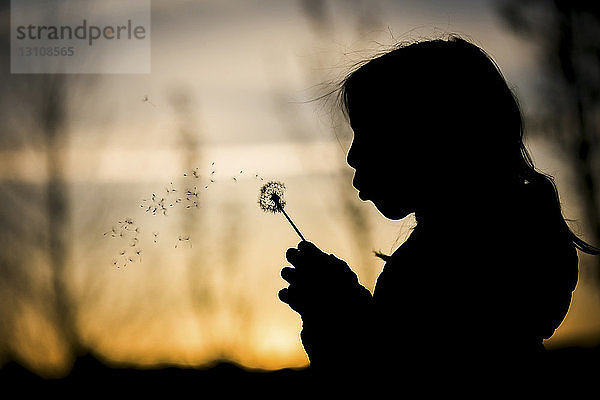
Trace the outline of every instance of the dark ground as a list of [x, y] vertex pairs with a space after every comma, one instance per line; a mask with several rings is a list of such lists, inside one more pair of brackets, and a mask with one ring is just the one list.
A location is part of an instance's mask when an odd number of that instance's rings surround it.
[[[77, 359], [69, 375], [59, 379], [43, 379], [15, 362], [8, 363], [0, 371], [0, 398], [25, 398], [58, 395], [62, 398], [81, 398], [96, 397], [100, 394], [115, 397], [126, 397], [156, 396], [170, 398], [181, 395], [199, 397], [226, 397], [253, 394], [278, 394], [284, 397], [294, 397], [301, 392], [314, 393], [313, 388], [322, 386], [311, 385], [313, 378], [309, 369], [285, 369], [274, 371], [249, 370], [228, 362], [217, 362], [213, 366], [202, 368], [165, 367], [150, 369], [143, 369], [128, 367], [112, 367], [105, 364], [93, 355], [87, 355]], [[593, 348], [571, 347], [548, 351], [548, 361], [557, 367], [555, 376], [552, 372], [539, 383], [540, 387], [548, 388], [571, 385], [600, 386], [600, 346]], [[371, 384], [367, 382], [346, 382], [359, 388], [368, 389]], [[590, 393], [586, 398], [597, 398], [598, 391], [594, 394]], [[398, 370], [397, 376], [401, 378], [402, 372]], [[9, 397], [4, 397], [1, 393], [9, 393]], [[569, 376], [564, 375], [565, 371], [569, 371]]]
[[206, 393], [206, 389], [217, 390], [222, 394], [239, 394], [242, 390], [266, 388], [272, 389], [304, 380], [309, 374], [307, 369], [285, 369], [273, 371], [250, 370], [229, 362], [218, 362], [211, 366], [202, 368], [185, 368], [173, 366], [143, 369], [130, 367], [112, 367], [105, 364], [98, 358], [90, 354], [78, 358], [68, 376], [56, 379], [44, 379], [15, 362], [8, 363], [0, 371], [0, 385], [5, 393], [8, 388], [16, 389], [18, 394], [24, 392], [73, 394], [76, 398], [87, 398], [86, 394], [97, 392], [120, 394], [169, 394], [175, 392]]

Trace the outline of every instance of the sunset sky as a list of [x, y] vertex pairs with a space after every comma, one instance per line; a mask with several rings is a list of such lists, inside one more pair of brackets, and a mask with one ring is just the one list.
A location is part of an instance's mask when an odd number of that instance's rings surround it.
[[[225, 358], [251, 368], [301, 367], [308, 363], [299, 338], [301, 318], [277, 299], [277, 291], [286, 285], [278, 273], [286, 263], [284, 251], [300, 241], [282, 215], [265, 214], [257, 207], [258, 189], [267, 180], [280, 180], [287, 185], [287, 210], [309, 241], [347, 261], [371, 291], [383, 264], [371, 251], [393, 252], [408, 235], [413, 220], [388, 221], [369, 203], [361, 203], [351, 185], [351, 170], [344, 161], [352, 134], [333, 101], [310, 101], [330, 90], [355, 64], [399, 42], [438, 37], [455, 32], [481, 46], [492, 56], [519, 97], [526, 113], [535, 110], [539, 71], [534, 46], [513, 35], [501, 21], [493, 1], [325, 1], [322, 9], [305, 6], [320, 2], [267, 0], [237, 1], [153, 0], [151, 18], [151, 74], [66, 76], [67, 144], [60, 149], [69, 207], [67, 284], [76, 310], [78, 336], [87, 347], [109, 362], [149, 366], [167, 363], [196, 366]], [[2, 253], [12, 251], [22, 263], [7, 264], [0, 276], [0, 320], [11, 321], [0, 327], [0, 363], [14, 356], [39, 373], [48, 375], [66, 369], [70, 354], [47, 307], [52, 295], [52, 273], [43, 246], [36, 244], [36, 231], [44, 229], [43, 195], [39, 187], [47, 180], [46, 153], [35, 131], [39, 127], [24, 105], [35, 97], [35, 88], [24, 86], [20, 92], [2, 93], [3, 132], [0, 144], [0, 181], [2, 202], [16, 205], [3, 211], [5, 219], [17, 214], [20, 228], [1, 234], [15, 241], [2, 243]], [[559, 346], [600, 332], [600, 299], [591, 283], [581, 280], [568, 316], [548, 345]], [[580, 219], [580, 204], [567, 167], [555, 145], [536, 136], [528, 142], [537, 166], [556, 177], [566, 217]], [[175, 186], [179, 193], [195, 187], [199, 191], [197, 206], [176, 202], [178, 195], [166, 193]], [[145, 211], [154, 193], [173, 205], [164, 216]], [[132, 248], [130, 236], [118, 237], [126, 217], [139, 229], [138, 243]], [[4, 15], [2, 32], [7, 35], [9, 20]], [[13, 79], [3, 66], [3, 79]]]

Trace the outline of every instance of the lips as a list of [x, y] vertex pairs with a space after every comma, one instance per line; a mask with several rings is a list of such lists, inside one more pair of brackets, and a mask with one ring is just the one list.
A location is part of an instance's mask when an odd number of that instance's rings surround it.
[[359, 180], [357, 175], [355, 173], [353, 180], [353, 187], [357, 189], [358, 191], [358, 196], [361, 200], [365, 200], [366, 199], [364, 191], [362, 190], [359, 184]]
[[368, 191], [365, 191], [364, 188], [358, 187], [355, 188], [358, 190], [358, 197], [363, 200], [366, 200], [368, 196]]
[[355, 172], [353, 179], [352, 184], [357, 190], [360, 190], [360, 186], [359, 184], [360, 180], [357, 173]]

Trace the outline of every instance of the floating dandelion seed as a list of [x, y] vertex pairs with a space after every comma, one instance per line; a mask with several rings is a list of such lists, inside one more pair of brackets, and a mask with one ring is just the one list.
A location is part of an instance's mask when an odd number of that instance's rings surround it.
[[109, 231], [104, 233], [103, 236], [107, 236], [109, 233], [112, 238], [116, 238], [117, 236], [117, 232], [116, 228], [112, 227], [113, 228]]
[[166, 194], [168, 195], [177, 191], [172, 182], [170, 182], [169, 186], [165, 188]]
[[238, 177], [234, 176], [232, 176], [233, 181], [237, 183], [239, 178], [241, 178], [244, 173], [244, 169], [240, 170], [238, 174], [237, 173]]
[[122, 245], [126, 247], [119, 250], [116, 257], [112, 260], [113, 266], [119, 269], [125, 268], [128, 263], [135, 262], [135, 258], [129, 254], [127, 249], [141, 251], [139, 247], [139, 237], [141, 233], [141, 229], [136, 223], [134, 219], [130, 217], [126, 217], [117, 221], [110, 230], [104, 233], [104, 237], [108, 236], [114, 238], [119, 238], [122, 240], [127, 240]]
[[178, 246], [185, 245], [189, 245], [190, 249], [192, 246], [190, 236], [179, 236], [178, 238], [178, 242], [173, 246], [176, 248], [178, 248]]
[[[167, 208], [165, 204], [166, 199], [163, 196], [159, 199], [156, 193], [152, 193], [151, 199], [143, 199], [140, 207], [145, 209], [145, 213], [150, 213], [154, 216], [161, 213], [166, 216], [167, 214]], [[167, 196], [176, 191], [172, 186], [170, 189], [166, 189], [168, 193], [167, 192]]]
[[285, 186], [282, 182], [270, 181], [261, 187], [258, 204], [261, 209], [266, 212], [271, 212], [273, 213], [282, 212], [288, 221], [301, 239], [302, 241], [306, 241], [299, 230], [285, 211], [284, 208], [286, 204], [284, 197], [285, 190]]
[[155, 105], [150, 99], [148, 95], [144, 95], [142, 99], [143, 102], [150, 105], [155, 107]]

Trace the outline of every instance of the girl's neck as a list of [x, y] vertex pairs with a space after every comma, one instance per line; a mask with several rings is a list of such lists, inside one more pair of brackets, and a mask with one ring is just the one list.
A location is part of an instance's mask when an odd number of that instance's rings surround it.
[[425, 206], [415, 210], [415, 218], [422, 232], [459, 232], [466, 229], [471, 231], [486, 227], [503, 219], [510, 215], [512, 201], [508, 193], [494, 190], [481, 190], [466, 196], [462, 196], [448, 200], [427, 202]]

